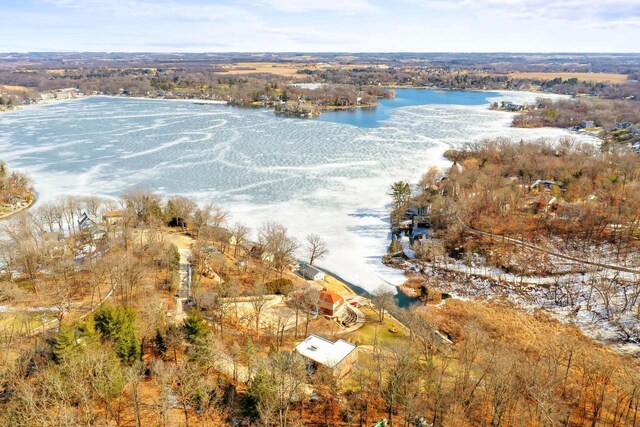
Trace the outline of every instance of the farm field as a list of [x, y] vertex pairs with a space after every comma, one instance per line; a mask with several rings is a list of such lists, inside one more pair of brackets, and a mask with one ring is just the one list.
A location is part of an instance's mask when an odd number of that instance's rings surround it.
[[225, 65], [226, 70], [223, 74], [231, 74], [235, 75], [248, 74], [260, 74], [267, 73], [287, 77], [297, 77], [301, 78], [305, 76], [297, 73], [298, 69], [305, 68], [305, 65], [300, 63], [287, 63], [265, 62], [245, 62], [231, 65]]
[[565, 80], [573, 78], [576, 78], [581, 81], [616, 83], [622, 83], [626, 81], [628, 77], [624, 74], [606, 73], [577, 73], [566, 72], [568, 73], [560, 72], [520, 72], [508, 74], [510, 78], [519, 78], [540, 79], [549, 80], [560, 77]]

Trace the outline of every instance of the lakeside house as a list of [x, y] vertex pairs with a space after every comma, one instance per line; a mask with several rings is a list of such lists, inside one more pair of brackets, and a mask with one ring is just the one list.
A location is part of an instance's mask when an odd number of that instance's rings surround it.
[[272, 263], [275, 259], [275, 258], [272, 252], [266, 250], [262, 247], [258, 245], [253, 245], [249, 251], [249, 255], [253, 258], [257, 260], [261, 260], [262, 261]]
[[104, 238], [107, 233], [107, 229], [99, 225], [84, 211], [78, 220], [79, 229], [82, 233], [88, 235], [92, 241], [96, 242]]
[[325, 314], [329, 316], [334, 316], [345, 306], [345, 301], [343, 297], [336, 293], [325, 289], [319, 292], [319, 307], [321, 311]]
[[522, 111], [526, 108], [522, 105], [513, 103], [514, 102], [508, 102], [508, 101], [502, 103], [502, 107], [505, 111], [514, 112], [518, 111]]
[[628, 121], [625, 120], [617, 122], [614, 126], [614, 130], [624, 130], [629, 128], [633, 126], [632, 125], [629, 121]]
[[126, 211], [122, 210], [111, 210], [113, 211], [108, 211], [103, 214], [103, 221], [109, 225], [114, 225], [120, 223], [124, 220], [126, 213]]
[[97, 223], [85, 212], [83, 212], [81, 216], [80, 216], [78, 220], [78, 224], [80, 229], [80, 231], [85, 231], [89, 229], [89, 228], [97, 225]]
[[312, 334], [294, 348], [295, 351], [304, 357], [307, 361], [308, 370], [311, 372], [321, 368], [325, 368], [330, 369], [337, 378], [341, 378], [348, 374], [354, 364], [357, 360], [357, 346], [342, 339], [332, 342], [317, 335]]
[[316, 281], [325, 279], [325, 273], [314, 267], [307, 264], [305, 264], [300, 267], [299, 271], [303, 278], [310, 280]]

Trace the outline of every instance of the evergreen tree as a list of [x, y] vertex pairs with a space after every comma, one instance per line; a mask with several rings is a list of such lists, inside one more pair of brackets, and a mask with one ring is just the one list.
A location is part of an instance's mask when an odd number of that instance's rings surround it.
[[54, 360], [59, 363], [80, 352], [85, 347], [95, 342], [96, 334], [93, 319], [90, 319], [76, 328], [65, 324], [61, 325], [57, 335], [55, 336], [51, 345], [51, 349]]
[[56, 335], [52, 344], [52, 353], [53, 357], [56, 362], [61, 362], [71, 354], [75, 354], [78, 349], [76, 333], [76, 329], [70, 326], [64, 324], [60, 326], [58, 334]]
[[196, 310], [192, 309], [188, 313], [187, 317], [184, 322], [184, 328], [187, 341], [193, 344], [200, 344], [204, 343], [210, 331], [209, 330], [206, 319]]
[[130, 363], [139, 358], [140, 354], [140, 347], [139, 342], [135, 335], [135, 311], [130, 307], [116, 307], [109, 305], [104, 305], [96, 311], [94, 318], [96, 328], [100, 333], [103, 340], [109, 340], [115, 343], [116, 347], [116, 353], [123, 362]]
[[398, 181], [391, 185], [389, 194], [393, 199], [394, 203], [394, 207], [396, 209], [405, 204], [408, 203], [411, 197], [410, 183], [402, 181]]
[[154, 341], [155, 347], [157, 352], [161, 357], [163, 360], [165, 358], [168, 348], [165, 336], [163, 332], [159, 327], [156, 331], [156, 333]]

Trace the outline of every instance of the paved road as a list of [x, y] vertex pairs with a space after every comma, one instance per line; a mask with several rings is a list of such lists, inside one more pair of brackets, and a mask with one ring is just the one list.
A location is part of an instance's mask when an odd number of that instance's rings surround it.
[[190, 248], [181, 248], [178, 250], [180, 257], [179, 282], [180, 281], [177, 297], [175, 301], [175, 306], [174, 323], [180, 323], [186, 318], [186, 314], [184, 311], [184, 305], [186, 301], [192, 297], [192, 291], [191, 286], [192, 280], [191, 263], [190, 259], [192, 252]]

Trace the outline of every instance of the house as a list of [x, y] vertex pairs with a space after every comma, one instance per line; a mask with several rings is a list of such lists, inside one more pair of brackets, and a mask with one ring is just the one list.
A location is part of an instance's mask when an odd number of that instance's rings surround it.
[[319, 307], [321, 311], [325, 314], [329, 316], [334, 316], [344, 307], [345, 301], [343, 297], [336, 293], [325, 289], [319, 292]]
[[413, 217], [412, 222], [412, 228], [415, 229], [425, 229], [431, 227], [431, 223], [430, 219], [426, 216], [417, 215]]
[[630, 128], [632, 125], [630, 122], [626, 121], [619, 121], [621, 122], [617, 122], [614, 127], [614, 130], [621, 130]]
[[95, 226], [98, 224], [85, 212], [83, 212], [81, 216], [80, 216], [78, 220], [78, 224], [80, 229], [80, 231], [84, 231], [88, 229], [93, 226]]
[[262, 247], [258, 245], [253, 245], [249, 251], [249, 255], [253, 258], [259, 260], [271, 263], [274, 262], [275, 258], [274, 254], [271, 252], [266, 250]]
[[592, 128], [595, 126], [594, 121], [590, 120], [583, 120], [580, 125], [579, 127], [583, 129]]
[[100, 240], [104, 238], [107, 234], [107, 230], [103, 227], [98, 225], [85, 211], [80, 217], [78, 221], [79, 228], [81, 232], [89, 236], [91, 240], [95, 242]]
[[123, 222], [126, 214], [126, 211], [122, 210], [111, 210], [113, 211], [108, 211], [103, 214], [103, 221], [107, 223], [109, 225], [114, 225]]
[[331, 369], [337, 378], [342, 378], [350, 371], [353, 365], [357, 360], [357, 346], [342, 339], [332, 342], [321, 337], [312, 334], [293, 349], [308, 361], [308, 367], [311, 372], [321, 368]]
[[427, 228], [415, 228], [412, 230], [411, 237], [413, 239], [421, 240], [423, 237], [426, 238], [429, 236], [429, 229]]
[[76, 88], [66, 88], [64, 89], [60, 89], [55, 91], [55, 98], [60, 100], [63, 99], [71, 99], [75, 98], [80, 95], [80, 91]]
[[524, 110], [524, 106], [510, 102], [502, 102], [502, 108], [506, 111], [512, 111], [510, 112], [516, 111], [520, 111]]
[[412, 218], [415, 216], [425, 216], [429, 215], [430, 205], [413, 205], [406, 211], [405, 215], [410, 218]]
[[412, 205], [405, 213], [405, 217], [410, 218], [410, 223], [408, 227], [412, 229], [419, 228], [428, 228], [432, 225], [428, 217], [430, 210], [430, 205]]
[[307, 264], [305, 264], [300, 267], [299, 271], [303, 278], [314, 281], [321, 280], [325, 279], [325, 275], [323, 272], [312, 266]]

